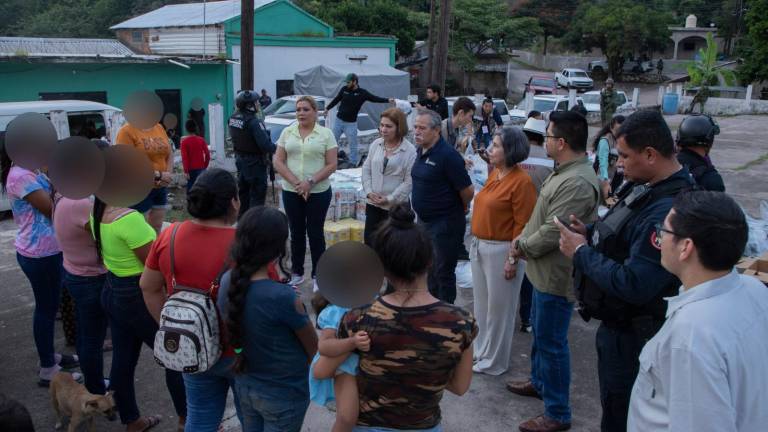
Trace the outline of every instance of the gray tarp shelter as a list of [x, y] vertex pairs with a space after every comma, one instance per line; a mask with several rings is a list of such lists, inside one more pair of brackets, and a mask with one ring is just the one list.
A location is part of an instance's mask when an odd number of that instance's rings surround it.
[[[338, 65], [320, 65], [295, 73], [294, 80], [294, 92], [298, 95], [307, 95], [324, 96], [330, 98], [334, 98], [345, 84], [343, 80], [348, 73], [355, 73], [359, 78], [359, 85], [374, 95], [386, 98], [406, 99], [410, 91], [409, 73], [384, 65], [345, 64]], [[376, 103], [366, 102], [360, 111], [367, 113], [377, 123], [381, 112], [391, 106], [385, 103]]]

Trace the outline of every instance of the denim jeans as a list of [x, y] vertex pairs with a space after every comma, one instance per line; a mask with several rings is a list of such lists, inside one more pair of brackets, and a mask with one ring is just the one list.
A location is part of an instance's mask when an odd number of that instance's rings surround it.
[[267, 168], [266, 157], [262, 155], [253, 155], [238, 153], [235, 159], [236, 166], [238, 173], [238, 181], [239, 199], [241, 204], [239, 216], [242, 216], [246, 211], [252, 207], [261, 206], [265, 204], [267, 188]]
[[442, 432], [443, 430], [440, 424], [434, 427], [427, 429], [409, 429], [405, 430], [401, 429], [395, 429], [379, 427], [359, 426], [354, 426], [353, 432]]
[[187, 193], [188, 194], [197, 179], [205, 170], [203, 169], [191, 169], [188, 174], [189, 176], [186, 187]]
[[546, 416], [559, 422], [570, 423], [571, 419], [571, 412], [569, 402], [569, 393], [571, 373], [570, 368], [570, 354], [567, 337], [569, 325], [574, 305], [565, 297], [544, 293], [534, 287], [532, 299], [531, 320], [533, 331], [533, 339], [531, 359], [531, 381], [544, 400]]
[[372, 246], [372, 239], [375, 232], [381, 225], [384, 222], [389, 218], [389, 211], [366, 203], [366, 217], [364, 229], [364, 243], [369, 246]]
[[[147, 310], [139, 285], [139, 276], [120, 277], [108, 272], [107, 279], [102, 295], [102, 304], [109, 318], [112, 334], [113, 347], [112, 356], [111, 389], [115, 391], [114, 398], [123, 424], [128, 424], [138, 419], [140, 415], [135, 396], [134, 381], [135, 370], [143, 344], [153, 349], [155, 334], [159, 327]], [[182, 373], [165, 369], [166, 384], [170, 393], [178, 417], [186, 417], [186, 398]]]
[[596, 333], [596, 346], [598, 358], [598, 373], [602, 411], [601, 426], [601, 432], [625, 432], [627, 428], [627, 423], [631, 392], [639, 371], [639, 356], [645, 342], [630, 328], [619, 328], [609, 327], [602, 322]]
[[243, 420], [241, 415], [238, 395], [234, 388], [234, 373], [231, 369], [234, 358], [221, 358], [212, 368], [205, 372], [194, 374], [183, 374], [187, 400], [187, 415], [185, 427], [185, 432], [216, 432], [220, 424], [225, 411], [227, 396], [229, 389], [233, 389], [234, 403], [241, 424]]
[[422, 222], [432, 241], [434, 249], [434, 256], [433, 263], [428, 276], [428, 284], [430, 293], [441, 300], [453, 304], [456, 297], [456, 280], [455, 271], [458, 259], [460, 246], [463, 241], [465, 229], [465, 219], [463, 214], [459, 213], [429, 222]]
[[260, 393], [258, 386], [251, 383], [244, 377], [235, 381], [235, 387], [239, 398], [242, 417], [242, 432], [300, 432], [306, 412], [309, 405], [309, 398], [297, 400], [264, 398]]
[[106, 275], [92, 276], [79, 276], [71, 274], [65, 270], [64, 281], [65, 286], [75, 301], [77, 324], [77, 351], [86, 387], [91, 394], [105, 394], [106, 390], [104, 383], [103, 364], [103, 344], [105, 339], [108, 320], [101, 303], [102, 292], [106, 279]]
[[63, 267], [62, 266], [62, 253], [40, 258], [30, 258], [17, 253], [17, 260], [23, 272], [29, 281], [32, 288], [35, 301], [35, 307], [33, 317], [33, 335], [41, 368], [49, 368], [55, 365], [54, 337], [55, 319], [60, 300]]
[[317, 263], [325, 250], [324, 224], [332, 195], [330, 186], [326, 191], [318, 193], [311, 193], [306, 201], [297, 192], [283, 191], [283, 202], [286, 214], [289, 220], [292, 273], [300, 275], [304, 275], [304, 262], [306, 250], [306, 240], [309, 236], [312, 267], [312, 276], [315, 276]]
[[349, 161], [357, 167], [358, 159], [358, 146], [357, 135], [358, 131], [356, 122], [347, 122], [336, 117], [332, 127], [332, 131], [337, 143], [340, 139], [342, 133], [346, 135], [349, 145]]
[[527, 275], [525, 275], [521, 286], [520, 299], [519, 315], [522, 323], [531, 323], [531, 318], [532, 296], [533, 287], [530, 281], [528, 280]]

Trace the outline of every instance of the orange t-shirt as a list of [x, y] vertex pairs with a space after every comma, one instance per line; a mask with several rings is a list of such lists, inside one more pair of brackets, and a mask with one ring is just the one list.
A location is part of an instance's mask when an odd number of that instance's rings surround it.
[[154, 170], [162, 172], [169, 171], [168, 162], [168, 157], [172, 150], [171, 144], [166, 132], [161, 124], [157, 124], [149, 130], [142, 130], [127, 123], [119, 130], [116, 139], [116, 144], [130, 145], [147, 155], [153, 166]]
[[474, 197], [472, 223], [471, 222], [472, 232], [477, 238], [485, 240], [510, 241], [519, 236], [532, 213], [537, 199], [536, 189], [530, 177], [526, 171], [517, 165], [505, 176], [499, 180], [497, 170], [492, 170], [489, 174], [487, 182], [481, 191]]

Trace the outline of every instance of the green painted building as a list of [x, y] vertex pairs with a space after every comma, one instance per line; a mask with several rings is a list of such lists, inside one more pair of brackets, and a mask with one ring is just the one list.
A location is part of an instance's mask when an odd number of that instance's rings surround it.
[[[240, 88], [240, 67], [237, 61], [240, 57], [240, 4], [238, 0], [169, 5], [113, 26], [118, 40], [96, 39], [18, 38], [0, 37], [0, 75], [5, 83], [0, 93], [0, 101], [20, 101], [46, 99], [87, 99], [122, 107], [128, 94], [139, 89], [156, 91], [164, 101], [166, 110], [184, 119], [194, 100], [199, 98], [205, 108], [210, 103], [221, 103], [226, 114], [234, 106], [234, 93]], [[346, 64], [357, 61], [394, 66], [396, 38], [387, 36], [352, 36], [336, 35], [332, 27], [287, 0], [255, 0], [254, 25], [254, 87], [258, 90], [265, 88], [273, 98], [292, 93], [294, 73], [322, 64]]]

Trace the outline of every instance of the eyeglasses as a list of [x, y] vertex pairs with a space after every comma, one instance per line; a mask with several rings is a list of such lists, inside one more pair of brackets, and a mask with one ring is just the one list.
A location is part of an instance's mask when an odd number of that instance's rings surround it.
[[672, 235], [679, 236], [681, 235], [665, 228], [662, 223], [655, 223], [655, 237], [654, 242], [656, 246], [660, 248], [662, 240], [665, 232]]
[[551, 138], [557, 139], [564, 138], [560, 136], [548, 135], [544, 135], [544, 139]]

